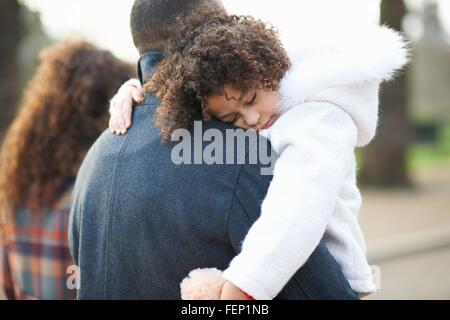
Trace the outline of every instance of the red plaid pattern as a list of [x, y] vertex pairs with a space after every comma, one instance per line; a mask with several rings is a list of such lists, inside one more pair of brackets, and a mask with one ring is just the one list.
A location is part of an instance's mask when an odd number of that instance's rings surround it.
[[41, 216], [33, 215], [26, 205], [16, 212], [14, 225], [6, 229], [7, 240], [0, 245], [0, 299], [46, 299], [55, 300], [74, 299], [76, 295], [76, 290], [69, 290], [66, 283], [68, 277], [67, 268], [73, 264], [68, 247], [67, 233], [71, 199], [72, 185], [58, 203], [51, 209]]

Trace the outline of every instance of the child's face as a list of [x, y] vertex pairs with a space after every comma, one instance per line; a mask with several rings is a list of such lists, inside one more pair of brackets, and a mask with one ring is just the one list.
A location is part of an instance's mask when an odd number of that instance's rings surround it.
[[229, 85], [224, 87], [224, 94], [220, 95], [214, 95], [207, 98], [206, 103], [207, 112], [211, 115], [224, 122], [233, 124], [238, 127], [246, 129], [252, 129], [257, 131], [270, 128], [277, 119], [279, 115], [279, 103], [280, 95], [279, 91], [268, 91], [261, 89], [254, 89], [244, 92]]

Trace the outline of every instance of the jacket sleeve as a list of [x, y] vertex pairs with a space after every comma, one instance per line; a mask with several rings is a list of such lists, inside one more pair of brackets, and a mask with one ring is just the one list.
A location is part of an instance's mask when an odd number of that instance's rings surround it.
[[232, 261], [229, 267], [224, 273], [224, 278], [257, 299], [273, 299], [283, 288], [300, 267], [306, 262], [322, 238], [336, 204], [338, 194], [348, 173], [356, 142], [357, 130], [349, 114], [335, 105], [327, 102], [308, 102], [299, 105], [284, 113], [272, 128], [271, 141], [276, 150], [280, 151], [280, 157], [275, 165], [274, 176], [261, 209], [261, 216], [251, 227], [242, 244], [242, 250]]

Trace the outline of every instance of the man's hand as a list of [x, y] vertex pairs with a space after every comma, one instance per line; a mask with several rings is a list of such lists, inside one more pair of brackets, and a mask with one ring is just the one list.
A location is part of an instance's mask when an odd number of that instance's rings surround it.
[[250, 300], [244, 293], [244, 292], [230, 282], [226, 281], [223, 286], [220, 298], [220, 300]]

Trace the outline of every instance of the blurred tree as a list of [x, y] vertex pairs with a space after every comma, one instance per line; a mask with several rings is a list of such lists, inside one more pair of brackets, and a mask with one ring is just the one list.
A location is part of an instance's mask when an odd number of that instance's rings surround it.
[[19, 94], [18, 76], [18, 64], [17, 59], [22, 31], [20, 15], [20, 5], [17, 0], [1, 0], [0, 3], [0, 140], [2, 140], [5, 132], [13, 116], [14, 116]]
[[421, 22], [423, 26], [422, 34], [414, 45], [414, 60], [411, 64], [411, 110], [415, 120], [423, 125], [439, 127], [450, 124], [450, 92], [447, 87], [450, 82], [450, 38], [441, 22], [439, 15], [439, 7], [437, 3], [433, 1], [426, 1], [421, 14]]
[[[407, 105], [408, 107], [407, 86], [407, 72], [405, 72], [393, 82], [385, 85], [381, 88], [380, 95], [380, 115], [378, 131], [375, 140], [363, 151], [362, 166], [360, 173], [360, 179], [362, 184], [380, 187], [411, 187], [411, 182], [408, 174], [407, 165], [407, 156], [408, 146], [411, 140], [411, 124], [408, 118]], [[381, 0], [381, 24], [386, 25], [398, 31], [402, 31], [402, 21], [407, 11], [407, 9], [403, 0]]]
[[35, 11], [30, 10], [27, 6], [23, 5], [21, 7], [21, 23], [23, 31], [20, 38], [20, 46], [18, 54], [19, 73], [19, 88], [21, 89], [25, 87], [34, 73], [39, 61], [39, 54], [42, 49], [52, 44], [52, 41], [46, 33], [41, 21], [40, 13]]

